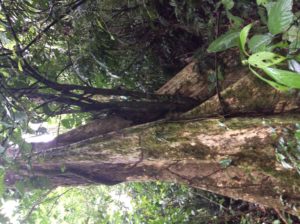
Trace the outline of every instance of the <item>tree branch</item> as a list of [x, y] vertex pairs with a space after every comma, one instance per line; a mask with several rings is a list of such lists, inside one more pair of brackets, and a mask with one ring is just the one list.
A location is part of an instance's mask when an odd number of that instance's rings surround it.
[[70, 8], [66, 10], [65, 14], [61, 15], [45, 27], [36, 37], [32, 39], [30, 43], [21, 50], [21, 53], [25, 52], [27, 50], [36, 42], [49, 30], [50, 30], [50, 28], [56, 24], [68, 15], [75, 10], [80, 6], [86, 2], [88, 1], [86, 0], [78, 0], [74, 5], [70, 6]]

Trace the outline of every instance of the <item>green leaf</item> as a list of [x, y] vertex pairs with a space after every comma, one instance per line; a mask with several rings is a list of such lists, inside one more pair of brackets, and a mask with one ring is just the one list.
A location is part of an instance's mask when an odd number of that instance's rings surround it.
[[17, 122], [23, 122], [27, 120], [27, 114], [26, 113], [21, 111], [17, 111], [14, 115], [14, 119], [15, 117], [14, 121]]
[[99, 29], [105, 30], [105, 29], [102, 24], [100, 20], [97, 20], [97, 25], [101, 28]]
[[48, 104], [44, 104], [42, 107], [43, 114], [44, 113], [48, 115], [52, 114], [53, 113]]
[[6, 70], [2, 68], [1, 70], [0, 68], [0, 74], [1, 74], [6, 78], [10, 77], [9, 71], [8, 73], [7, 70]]
[[294, 134], [296, 139], [299, 141], [300, 141], [300, 130], [296, 130], [295, 134]]
[[293, 52], [297, 52], [298, 50], [299, 48], [300, 50], [300, 40], [296, 40], [292, 42], [289, 46], [290, 53]]
[[238, 46], [238, 40], [240, 33], [239, 31], [230, 31], [216, 39], [216, 40], [212, 42], [208, 48], [208, 52], [210, 53], [215, 52], [219, 52], [223, 51], [232, 47]]
[[293, 21], [293, 15], [292, 10], [293, 0], [279, 0], [274, 4], [272, 5], [269, 11], [268, 22], [268, 27], [270, 32], [275, 35], [283, 32], [287, 30], [290, 26]]
[[243, 28], [240, 33], [240, 46], [242, 51], [245, 55], [249, 56], [249, 55], [246, 51], [245, 47], [249, 32], [252, 26], [252, 24], [249, 24]]
[[270, 34], [258, 34], [260, 35], [255, 35], [249, 40], [248, 45], [252, 53], [257, 53], [257, 52], [266, 50], [266, 47], [272, 42], [273, 36]]
[[268, 0], [256, 0], [257, 5], [263, 5], [268, 3], [270, 1]]
[[286, 70], [277, 69], [277, 68], [276, 68], [267, 67], [263, 68], [264, 72], [277, 82], [282, 84], [291, 88], [295, 88], [300, 89], [300, 74], [295, 72], [293, 72]]
[[280, 63], [287, 59], [286, 58], [286, 57], [270, 52], [259, 52], [250, 56], [248, 60], [248, 63], [252, 66], [259, 68], [263, 68], [272, 66]]
[[14, 46], [16, 45], [16, 42], [13, 40], [8, 39], [7, 35], [5, 34], [7, 33], [1, 32], [0, 33], [0, 40], [4, 47], [10, 50], [14, 50]]
[[284, 49], [286, 48], [289, 47], [289, 44], [285, 41], [281, 41], [273, 45], [268, 45], [266, 49], [266, 51], [275, 51], [273, 50], [277, 48]]
[[24, 194], [26, 190], [25, 181], [23, 180], [24, 181], [20, 181], [22, 180], [18, 181], [15, 183], [15, 187], [18, 192], [20, 195], [24, 195]]
[[22, 61], [20, 60], [18, 60], [18, 70], [21, 72], [23, 72]]
[[260, 79], [276, 89], [280, 90], [281, 91], [288, 91], [290, 88], [283, 85], [279, 84], [275, 82], [264, 78], [260, 75], [253, 69], [252, 70], [251, 66], [249, 66], [250, 71]]
[[239, 29], [237, 28], [241, 27], [244, 22], [245, 21], [241, 18], [237, 16], [234, 16], [230, 11], [226, 11], [226, 14], [229, 20], [233, 23], [233, 27]]
[[288, 40], [290, 42], [297, 41], [297, 39], [300, 43], [300, 27], [296, 26], [292, 26], [288, 31], [284, 33], [282, 39], [284, 40]]
[[264, 5], [265, 9], [266, 8], [268, 16], [270, 13], [270, 11], [272, 7], [277, 3], [275, 2], [271, 1], [273, 2], [269, 2], [265, 4]]
[[63, 126], [64, 127], [68, 129], [72, 128], [73, 126], [73, 122], [74, 124], [73, 119], [63, 119], [62, 118], [61, 123]]
[[0, 121], [0, 124], [4, 126], [5, 127], [10, 128], [15, 126], [12, 124], [6, 123], [8, 122]]
[[227, 158], [225, 159], [224, 159], [219, 162], [222, 168], [228, 168], [226, 167], [230, 166], [231, 162], [232, 164], [232, 159], [231, 158]]
[[231, 10], [234, 6], [234, 1], [232, 0], [222, 0], [222, 4], [223, 4], [226, 10]]

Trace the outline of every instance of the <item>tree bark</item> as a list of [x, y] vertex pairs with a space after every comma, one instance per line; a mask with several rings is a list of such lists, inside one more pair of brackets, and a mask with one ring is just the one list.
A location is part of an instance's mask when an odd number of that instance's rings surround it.
[[123, 119], [117, 116], [110, 116], [100, 119], [93, 120], [93, 121], [87, 124], [83, 125], [65, 133], [59, 135], [51, 141], [47, 142], [42, 142], [32, 143], [32, 152], [39, 152], [39, 150], [45, 151], [47, 149], [59, 147], [64, 146], [81, 141], [86, 139], [105, 134], [111, 132], [120, 130], [130, 126], [132, 123], [131, 121]]
[[248, 72], [244, 72], [242, 78], [231, 86], [222, 91], [219, 96], [215, 95], [208, 100], [193, 109], [182, 115], [185, 118], [197, 116], [204, 116], [208, 114], [213, 115], [223, 114], [224, 116], [245, 115], [251, 116], [259, 114], [280, 114], [288, 112], [291, 113], [298, 113], [300, 110], [300, 98], [297, 92], [282, 93], [254, 77], [253, 75]]
[[[296, 171], [292, 169], [284, 169], [276, 159], [276, 151], [282, 138], [288, 144], [295, 141], [294, 134], [300, 118], [299, 111], [299, 98], [292, 95], [281, 93], [269, 87], [246, 74], [242, 73], [243, 78], [220, 93], [188, 112], [174, 118], [170, 118], [142, 125], [126, 128], [129, 124], [126, 120], [110, 121], [105, 124], [107, 128], [101, 129], [97, 121], [87, 126], [73, 131], [57, 138], [58, 144], [36, 144], [28, 160], [18, 159], [19, 171], [8, 171], [5, 179], [8, 186], [13, 184], [17, 181], [24, 181], [29, 177], [34, 183], [40, 183], [41, 178], [46, 177], [49, 182], [47, 186], [100, 184], [110, 185], [130, 181], [147, 181], [158, 180], [172, 182], [178, 182], [226, 196], [280, 209], [295, 215], [300, 215], [300, 178]], [[166, 88], [164, 93], [170, 94], [171, 89]], [[114, 127], [108, 127], [112, 122], [116, 122]], [[184, 96], [192, 96], [183, 91]], [[185, 72], [181, 77], [187, 76]], [[92, 129], [93, 135], [89, 134]]]
[[[33, 178], [45, 177], [49, 178], [49, 186], [99, 184], [115, 184], [128, 181], [146, 181], [157, 180], [182, 183], [223, 195], [284, 210], [295, 215], [300, 214], [295, 208], [300, 208], [300, 178], [294, 170], [284, 170], [276, 160], [275, 151], [279, 138], [284, 136], [289, 138], [293, 135], [286, 135], [287, 130], [292, 133], [295, 129], [295, 124], [299, 121], [300, 116], [286, 115], [280, 117], [276, 116], [265, 118], [243, 118], [239, 117], [228, 119], [219, 118], [183, 120], [179, 121], [161, 121], [133, 127], [103, 135], [98, 136], [72, 144], [60, 147], [42, 150], [38, 153], [34, 153], [30, 158], [31, 170], [27, 168], [27, 161], [19, 160], [19, 169], [18, 178], [29, 176]], [[6, 180], [8, 184], [12, 184], [15, 176], [7, 174]], [[221, 163], [225, 160], [231, 161], [225, 166]]]
[[[198, 64], [200, 63], [197, 61], [192, 61], [171, 79], [166, 83], [162, 87], [156, 91], [157, 94], [166, 95], [176, 95], [183, 96], [187, 98], [191, 98], [197, 100], [200, 104], [216, 94], [216, 81], [209, 81], [211, 76], [215, 74], [215, 71], [212, 69], [203, 70], [203, 69], [199, 71]], [[224, 76], [222, 80], [218, 80], [220, 89], [218, 91], [225, 89], [236, 82], [249, 72], [248, 71], [247, 68], [241, 68], [240, 62], [236, 59], [240, 57], [234, 52], [230, 51], [229, 53], [224, 53], [221, 55], [219, 60], [224, 64]]]

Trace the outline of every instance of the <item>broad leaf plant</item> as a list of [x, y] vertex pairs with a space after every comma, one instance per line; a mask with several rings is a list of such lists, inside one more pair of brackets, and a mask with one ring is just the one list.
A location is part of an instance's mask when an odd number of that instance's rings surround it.
[[[223, 51], [233, 47], [239, 47], [243, 64], [248, 66], [251, 72], [260, 79], [277, 89], [281, 91], [287, 91], [290, 89], [300, 89], [300, 55], [299, 51], [300, 47], [300, 12], [293, 13], [293, 0], [279, 0], [275, 1], [267, 0], [257, 0], [257, 6], [266, 10], [266, 19], [261, 15], [261, 21], [255, 21], [247, 25], [240, 30], [233, 28], [213, 41], [208, 48], [208, 52], [215, 53]], [[234, 6], [234, 1], [222, 1], [227, 11]], [[249, 39], [251, 29], [255, 30]], [[264, 75], [261, 74], [263, 71]]]

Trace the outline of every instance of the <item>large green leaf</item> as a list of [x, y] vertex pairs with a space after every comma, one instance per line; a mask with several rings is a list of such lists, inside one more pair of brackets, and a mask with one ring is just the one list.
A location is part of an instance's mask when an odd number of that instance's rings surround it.
[[249, 56], [249, 55], [246, 51], [245, 47], [249, 32], [252, 26], [252, 24], [249, 24], [243, 28], [240, 33], [240, 45], [241, 49], [244, 54]]
[[270, 52], [259, 52], [250, 56], [248, 60], [248, 63], [252, 66], [259, 68], [263, 68], [272, 66], [280, 63], [287, 59], [286, 58], [286, 57]]
[[275, 35], [283, 32], [287, 30], [290, 26], [293, 21], [293, 15], [292, 10], [293, 0], [279, 0], [274, 4], [272, 5], [269, 11], [268, 22], [268, 27], [270, 32]]
[[209, 45], [208, 50], [209, 53], [223, 51], [232, 47], [238, 46], [238, 40], [240, 33], [239, 31], [230, 31], [223, 35], [218, 38]]
[[263, 68], [263, 69], [266, 74], [267, 74], [277, 82], [282, 84], [291, 88], [295, 88], [300, 89], [300, 74], [298, 73], [285, 70], [278, 69], [276, 68], [267, 67]]
[[249, 67], [250, 71], [254, 74], [260, 79], [276, 89], [280, 90], [281, 91], [286, 91], [290, 89], [290, 88], [275, 82], [267, 79], [258, 74], [250, 65]]
[[270, 11], [272, 7], [277, 3], [275, 2], [272, 1], [272, 2], [265, 3], [264, 6], [266, 8], [268, 16], [270, 13]]
[[266, 50], [266, 47], [272, 42], [273, 36], [270, 34], [261, 34], [257, 35], [254, 35], [249, 41], [248, 45], [252, 53], [257, 53], [257, 52]]

